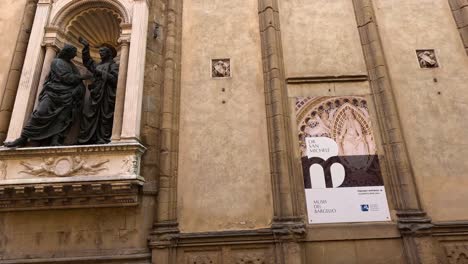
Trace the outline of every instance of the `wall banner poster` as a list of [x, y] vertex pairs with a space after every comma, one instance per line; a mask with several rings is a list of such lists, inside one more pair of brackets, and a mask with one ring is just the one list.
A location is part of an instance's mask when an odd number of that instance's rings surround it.
[[383, 182], [370, 118], [366, 98], [357, 96], [341, 96], [339, 97], [296, 97], [296, 117], [298, 125], [300, 148], [309, 224], [351, 222], [391, 221]]

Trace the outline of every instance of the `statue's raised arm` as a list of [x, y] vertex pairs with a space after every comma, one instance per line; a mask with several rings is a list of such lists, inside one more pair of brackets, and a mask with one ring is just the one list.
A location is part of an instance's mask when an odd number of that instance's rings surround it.
[[79, 37], [78, 41], [83, 45], [82, 54], [82, 58], [83, 64], [89, 71], [95, 75], [96, 75], [96, 62], [91, 58], [90, 53], [90, 46], [88, 41], [82, 37]]

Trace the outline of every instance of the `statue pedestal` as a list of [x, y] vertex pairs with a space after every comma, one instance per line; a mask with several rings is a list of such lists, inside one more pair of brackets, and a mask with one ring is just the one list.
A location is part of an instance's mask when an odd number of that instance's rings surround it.
[[136, 142], [132, 143], [116, 143], [101, 145], [68, 146], [12, 149], [0, 148], [0, 211], [29, 210], [63, 208], [132, 206], [138, 205], [138, 193], [145, 180], [139, 175], [140, 159], [145, 150], [144, 146]]

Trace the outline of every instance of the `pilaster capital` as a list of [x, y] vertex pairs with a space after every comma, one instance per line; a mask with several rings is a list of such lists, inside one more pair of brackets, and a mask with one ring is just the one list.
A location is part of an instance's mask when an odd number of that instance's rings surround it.
[[150, 6], [150, 1], [148, 0], [132, 0], [136, 3], [146, 3], [147, 6]]
[[178, 226], [178, 222], [172, 221], [165, 222], [161, 222], [155, 223], [148, 239], [148, 241], [150, 248], [165, 248], [173, 246], [177, 243], [177, 240], [180, 233]]
[[56, 42], [58, 41], [46, 41], [41, 45], [43, 46], [47, 49], [52, 49], [56, 52], [57, 52], [61, 49], [59, 47], [60, 45]]
[[53, 3], [53, 0], [38, 0], [38, 5], [49, 5]]
[[118, 43], [123, 46], [126, 45], [124, 46], [128, 46], [130, 42], [130, 36], [128, 35], [121, 35], [118, 40]]
[[411, 236], [421, 236], [426, 235], [431, 233], [431, 230], [434, 225], [432, 224], [432, 220], [428, 217], [424, 211], [416, 211], [410, 210], [408, 211], [403, 211], [397, 212], [398, 220], [398, 227], [402, 235]]
[[273, 222], [271, 227], [273, 232], [277, 235], [282, 235], [287, 236], [289, 235], [301, 237], [305, 235], [306, 233], [306, 226], [302, 217], [274, 217]]

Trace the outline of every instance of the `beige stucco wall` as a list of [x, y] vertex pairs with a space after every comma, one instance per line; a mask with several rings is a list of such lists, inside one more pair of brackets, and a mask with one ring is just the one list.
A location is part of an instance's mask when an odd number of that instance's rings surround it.
[[26, 0], [2, 0], [0, 3], [0, 34], [2, 37], [0, 44], [0, 97], [2, 99], [10, 68], [12, 63], [21, 64], [23, 61], [12, 62], [13, 57], [23, 16]]
[[[468, 75], [468, 58], [465, 52], [447, 0], [430, 0], [418, 1], [396, 0], [375, 0], [375, 6], [380, 32], [401, 119], [402, 127], [407, 144], [413, 170], [424, 207], [432, 219], [438, 221], [468, 219], [468, 210], [464, 210], [468, 201], [468, 193], [466, 189], [468, 182], [468, 163], [465, 159], [468, 155], [467, 139], [468, 123], [466, 115], [468, 111], [468, 95], [467, 91]], [[438, 69], [420, 69], [416, 55], [415, 49], [435, 49], [440, 65]]]
[[[180, 227], [183, 232], [259, 228], [267, 226], [272, 218], [272, 205], [263, 77], [257, 1], [233, 0], [205, 0], [203, 1], [184, 1], [181, 100], [179, 166], [178, 181], [178, 207]], [[219, 80], [211, 79], [211, 58], [231, 58], [231, 66], [232, 78]]]
[[279, 0], [280, 10], [280, 17], [285, 66], [287, 77], [314, 76], [339, 75], [366, 74], [366, 68], [360, 43], [352, 1], [346, 0], [313, 0]]

